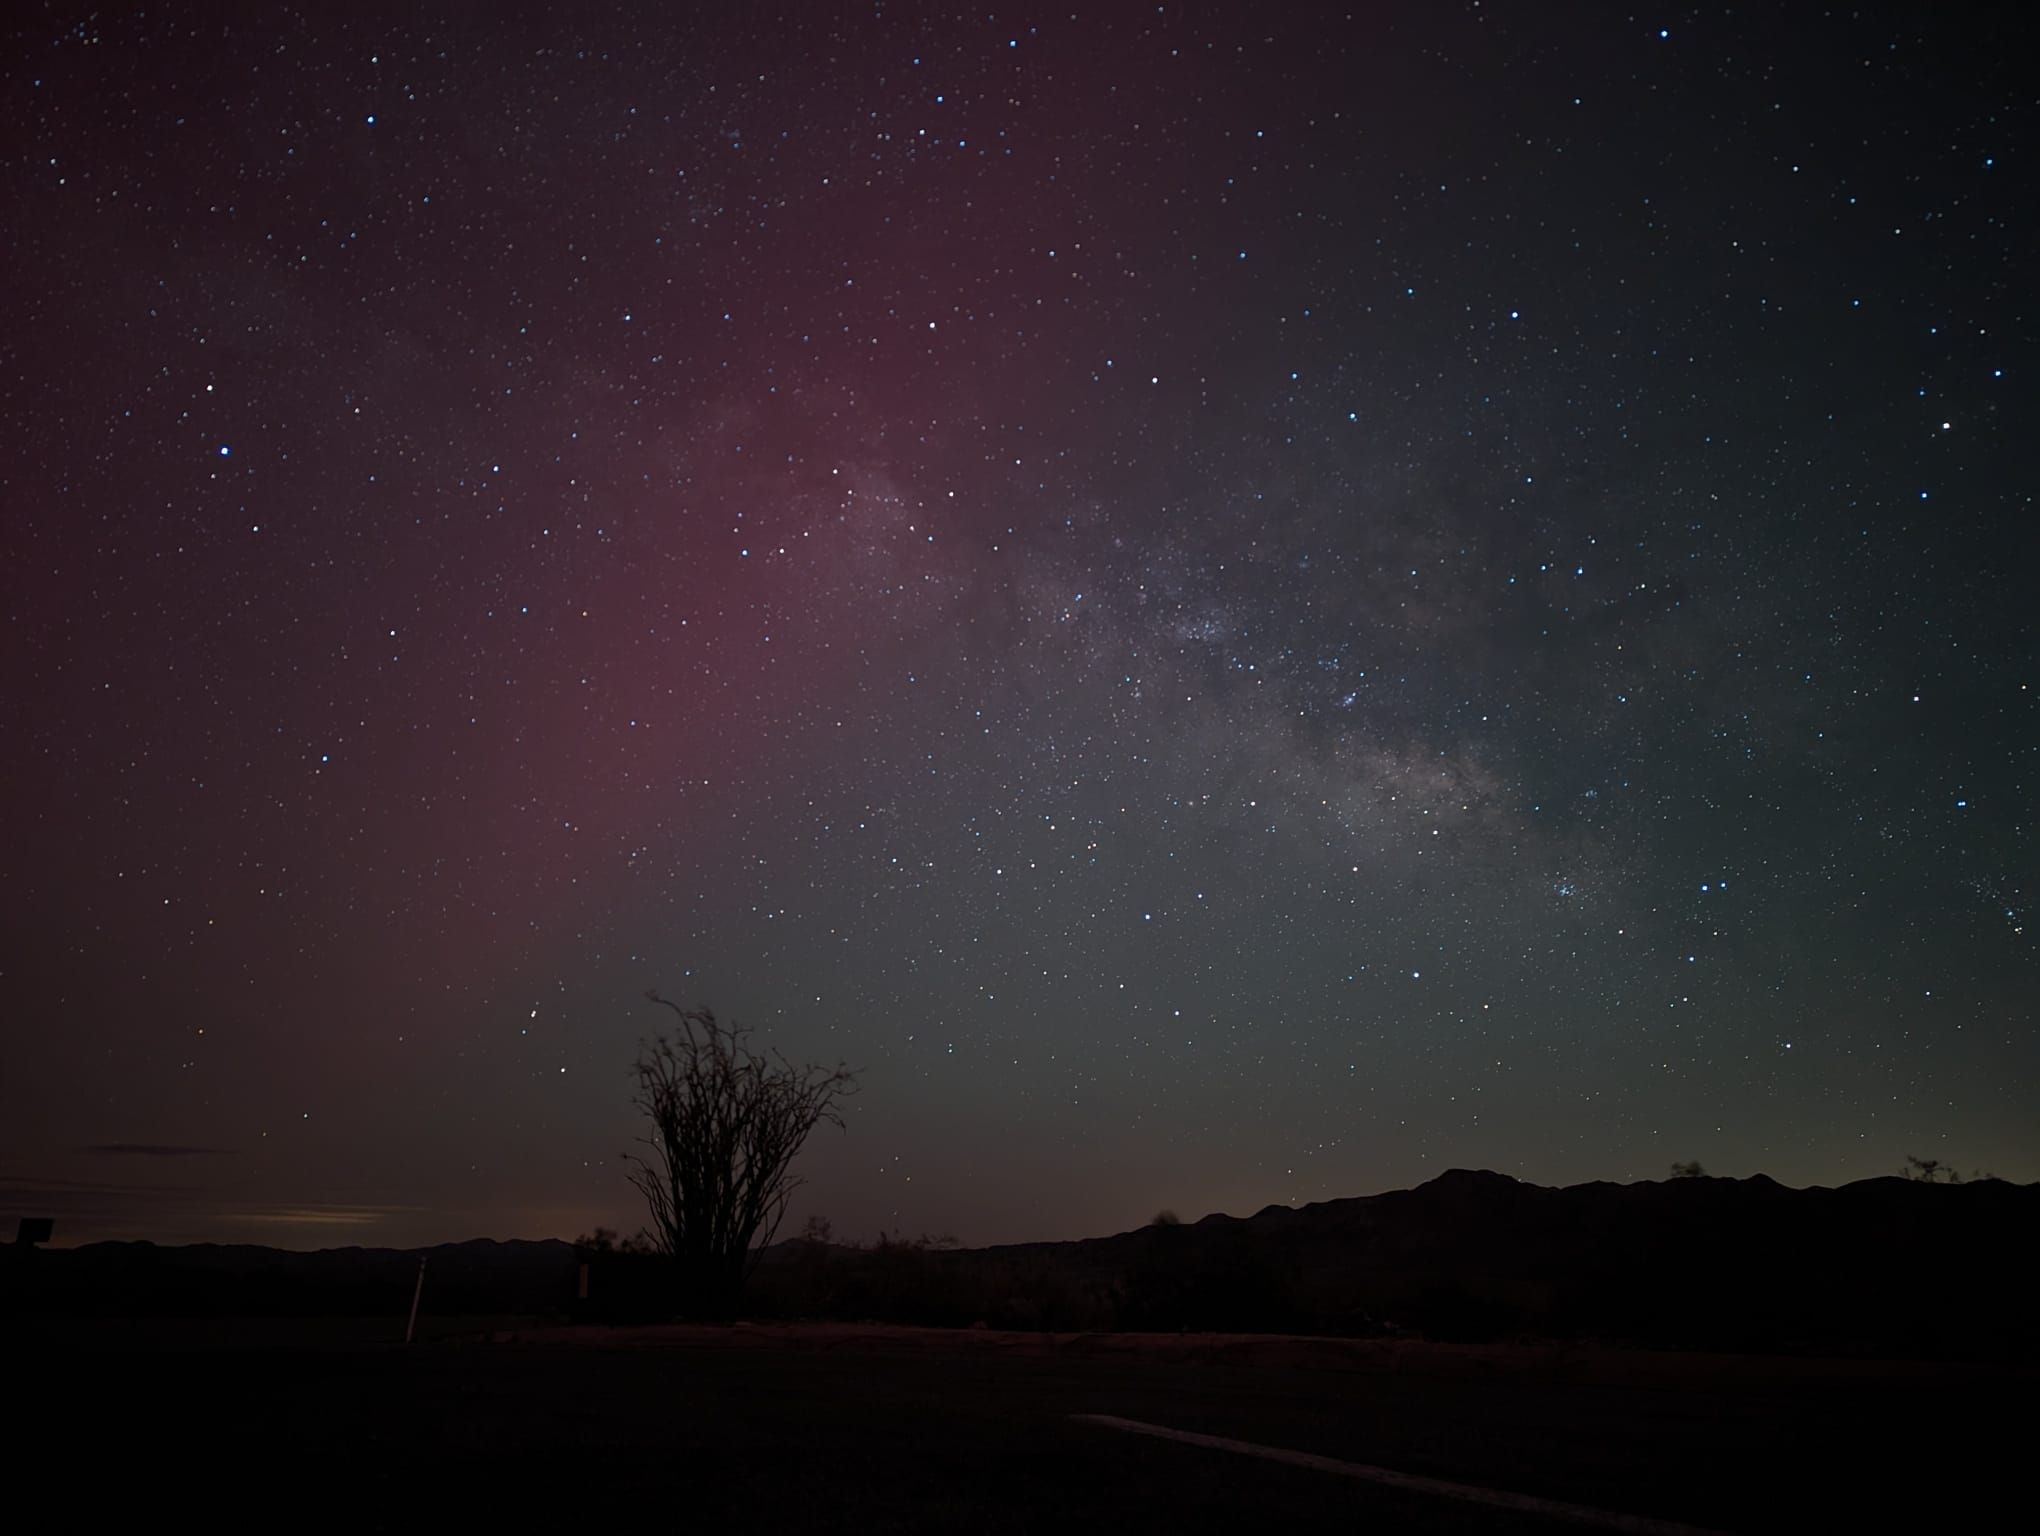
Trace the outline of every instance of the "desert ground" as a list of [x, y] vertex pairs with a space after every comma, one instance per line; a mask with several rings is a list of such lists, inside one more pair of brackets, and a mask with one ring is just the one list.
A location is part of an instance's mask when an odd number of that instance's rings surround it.
[[383, 1324], [360, 1320], [68, 1325], [8, 1336], [14, 1403], [29, 1410], [14, 1501], [83, 1518], [129, 1519], [179, 1511], [224, 1528], [270, 1523], [398, 1531], [484, 1520], [576, 1530], [654, 1518], [663, 1529], [706, 1531], [1314, 1531], [1525, 1532], [1592, 1528], [1101, 1428], [1078, 1416], [1105, 1415], [1719, 1531], [1979, 1530], [2015, 1490], [2032, 1431], [2035, 1371], [1987, 1366], [1207, 1335], [1057, 1335], [826, 1325], [567, 1329], [484, 1319], [429, 1320], [408, 1349]]

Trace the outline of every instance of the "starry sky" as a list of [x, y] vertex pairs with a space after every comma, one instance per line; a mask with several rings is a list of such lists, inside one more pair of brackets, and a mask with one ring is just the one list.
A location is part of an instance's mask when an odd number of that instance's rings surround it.
[[793, 1217], [989, 1241], [1078, 1236], [1146, 1220], [1372, 1192], [1471, 1165], [1548, 1183], [1661, 1177], [1672, 1160], [1814, 1184], [1894, 1172], [1910, 1152], [2023, 1180], [2040, 1177], [2034, 629], [2034, 101], [2003, 11], [1492, 4], [623, 7], [510, 4], [374, 15], [341, 6], [18, 7], [0, 51], [1, 329], [0, 1208], [58, 1216], [60, 1234], [315, 1245], [630, 1230], [628, 1071], [651, 987], [735, 1017], [790, 1054], [864, 1069], [846, 1132], [817, 1135]]

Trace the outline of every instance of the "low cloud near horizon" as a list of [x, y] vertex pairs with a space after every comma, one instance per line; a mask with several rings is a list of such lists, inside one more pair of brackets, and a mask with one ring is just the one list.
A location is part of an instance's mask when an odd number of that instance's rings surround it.
[[[418, 1215], [420, 1207], [384, 1203], [246, 1198], [192, 1184], [160, 1184], [29, 1178], [0, 1174], [0, 1218], [12, 1223], [12, 1213], [56, 1218], [63, 1245], [105, 1239], [140, 1239], [171, 1243], [287, 1238], [294, 1233], [336, 1228], [371, 1230]], [[184, 1149], [121, 1148], [130, 1155], [179, 1157]], [[188, 1149], [199, 1154], [214, 1149]]]

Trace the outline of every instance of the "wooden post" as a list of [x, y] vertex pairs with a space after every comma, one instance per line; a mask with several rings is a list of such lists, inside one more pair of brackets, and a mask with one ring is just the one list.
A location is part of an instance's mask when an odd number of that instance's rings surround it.
[[408, 1346], [413, 1340], [427, 1261], [427, 1255], [421, 1255], [419, 1268], [405, 1336], [405, 1342]]

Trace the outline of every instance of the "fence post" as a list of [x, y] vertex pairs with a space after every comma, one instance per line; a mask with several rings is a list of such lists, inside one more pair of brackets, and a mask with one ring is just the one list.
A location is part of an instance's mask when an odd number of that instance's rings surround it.
[[405, 1335], [405, 1344], [410, 1345], [413, 1339], [428, 1256], [421, 1254], [419, 1267]]

